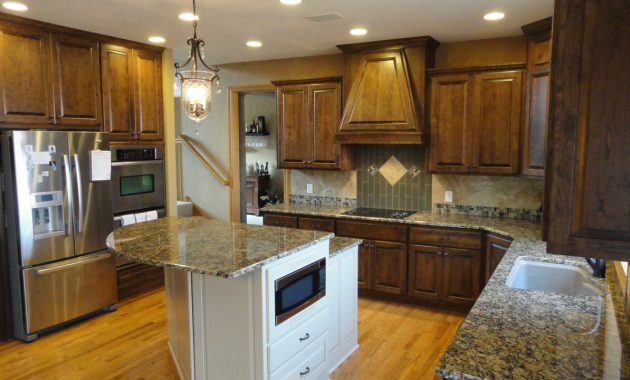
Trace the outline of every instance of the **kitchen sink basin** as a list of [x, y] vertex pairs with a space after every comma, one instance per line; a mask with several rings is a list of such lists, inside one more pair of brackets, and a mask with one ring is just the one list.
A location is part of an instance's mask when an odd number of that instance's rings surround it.
[[602, 296], [604, 292], [600, 285], [596, 283], [590, 278], [590, 274], [578, 267], [572, 265], [529, 260], [520, 256], [516, 261], [507, 279], [506, 283], [507, 287], [558, 293], [573, 296]]

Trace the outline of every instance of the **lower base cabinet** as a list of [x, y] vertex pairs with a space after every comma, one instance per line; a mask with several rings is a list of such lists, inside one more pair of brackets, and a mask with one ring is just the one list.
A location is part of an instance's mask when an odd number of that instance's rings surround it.
[[486, 283], [494, 272], [504, 256], [511, 244], [512, 240], [511, 238], [493, 234], [488, 234], [486, 241], [486, 264], [485, 277]]
[[371, 290], [391, 294], [405, 294], [406, 290], [407, 256], [407, 245], [403, 243], [367, 240], [359, 246], [358, 285], [359, 288]]
[[480, 293], [481, 283], [480, 279], [481, 269], [481, 255], [479, 251], [462, 249], [420, 245], [412, 244], [409, 248], [409, 288], [408, 295], [414, 298], [462, 304], [473, 304]]

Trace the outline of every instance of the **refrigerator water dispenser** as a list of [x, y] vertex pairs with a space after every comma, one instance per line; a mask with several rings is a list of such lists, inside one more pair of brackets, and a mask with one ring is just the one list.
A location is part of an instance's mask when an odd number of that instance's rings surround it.
[[52, 191], [50, 192], [31, 193], [32, 220], [33, 226], [33, 238], [38, 239], [65, 234], [64, 206], [63, 191]]

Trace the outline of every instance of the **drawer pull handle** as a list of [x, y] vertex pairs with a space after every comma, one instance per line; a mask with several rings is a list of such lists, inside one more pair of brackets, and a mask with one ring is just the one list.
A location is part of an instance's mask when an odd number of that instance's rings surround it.
[[301, 337], [299, 338], [300, 342], [307, 340], [310, 338], [310, 334], [309, 333], [305, 333], [307, 334], [303, 337]]
[[445, 251], [444, 256], [448, 256], [449, 255], [447, 251], [446, 253]]
[[300, 371], [300, 376], [303, 376], [309, 373], [310, 371], [310, 367], [307, 366], [305, 369], [305, 371], [301, 372]]

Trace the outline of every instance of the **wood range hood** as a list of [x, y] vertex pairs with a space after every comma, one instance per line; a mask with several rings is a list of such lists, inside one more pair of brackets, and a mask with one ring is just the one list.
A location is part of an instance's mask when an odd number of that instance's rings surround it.
[[342, 45], [337, 46], [344, 54], [344, 108], [343, 115], [335, 136], [337, 142], [344, 144], [419, 144], [428, 143], [428, 124], [426, 120], [425, 100], [426, 92], [426, 69], [434, 67], [435, 51], [440, 42], [428, 36]]

